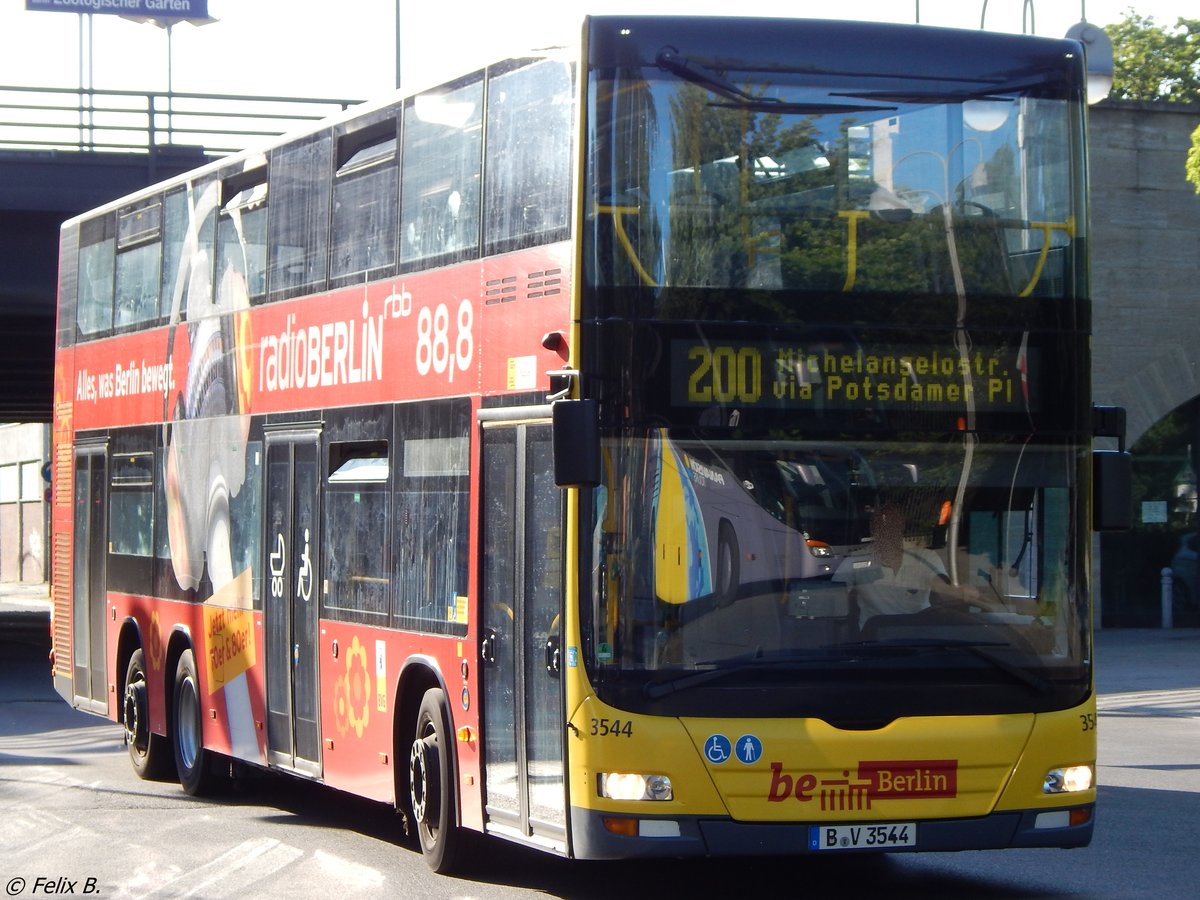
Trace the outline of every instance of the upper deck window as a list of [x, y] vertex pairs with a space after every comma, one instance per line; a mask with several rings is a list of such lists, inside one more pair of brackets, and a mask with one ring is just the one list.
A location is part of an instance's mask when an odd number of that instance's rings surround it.
[[483, 80], [477, 77], [472, 82], [456, 88], [420, 94], [405, 106], [401, 200], [401, 263], [410, 268], [447, 263], [475, 256], [479, 245], [480, 190], [483, 111]]
[[[856, 73], [831, 48], [744, 43], [742, 52], [716, 50], [710, 35], [681, 34], [676, 48], [662, 36], [645, 39], [629, 66], [593, 62], [589, 92], [589, 246], [584, 249], [590, 279], [596, 283], [661, 289], [728, 288], [862, 294], [911, 294], [1001, 298], [1081, 296], [1087, 289], [1082, 283], [1081, 97], [1071, 93], [1068, 63], [1049, 41], [1044, 59], [989, 60], [949, 71], [926, 71], [907, 48], [881, 55]], [[699, 312], [691, 306], [671, 315], [692, 318]], [[926, 33], [913, 31], [906, 38], [932, 40]]]
[[356, 122], [354, 129], [338, 137], [333, 193], [331, 276], [337, 285], [382, 276], [395, 266], [398, 229], [398, 183], [397, 122], [395, 110], [389, 110], [384, 120], [364, 125]]
[[78, 261], [78, 290], [77, 323], [80, 337], [84, 339], [101, 335], [112, 328], [113, 314], [115, 251], [116, 244], [115, 221], [113, 215], [106, 215], [84, 223], [80, 227], [80, 245]]
[[161, 285], [159, 294], [160, 316], [166, 320], [177, 307], [176, 295], [178, 291], [178, 305], [182, 305], [184, 285], [180, 280], [180, 272], [183, 268], [183, 254], [189, 225], [188, 200], [186, 190], [176, 190], [166, 196], [163, 202], [163, 222], [162, 233], [163, 255]]
[[265, 171], [259, 170], [240, 177], [228, 179], [222, 183], [222, 204], [217, 230], [216, 265], [214, 279], [217, 286], [216, 303], [227, 308], [237, 308], [243, 305], [243, 298], [260, 299], [266, 295], [267, 275], [267, 202], [268, 188]]
[[116, 304], [114, 325], [118, 328], [143, 324], [154, 321], [159, 315], [159, 293], [161, 285], [163, 204], [157, 201], [118, 214], [118, 253], [116, 263]]
[[271, 199], [270, 234], [270, 293], [273, 300], [324, 289], [328, 262], [328, 237], [331, 183], [330, 177], [332, 137], [327, 133], [322, 133], [272, 152], [270, 166]]
[[566, 237], [570, 211], [571, 161], [574, 104], [572, 67], [556, 60], [545, 60], [491, 76], [488, 91], [487, 132], [485, 159], [485, 228], [486, 252], [490, 254], [539, 244]]

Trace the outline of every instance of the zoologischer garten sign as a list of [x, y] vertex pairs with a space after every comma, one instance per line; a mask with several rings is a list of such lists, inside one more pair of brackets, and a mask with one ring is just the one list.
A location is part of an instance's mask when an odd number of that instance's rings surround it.
[[207, 0], [26, 0], [26, 10], [73, 13], [78, 14], [112, 14], [126, 16], [141, 16], [158, 19], [208, 19]]

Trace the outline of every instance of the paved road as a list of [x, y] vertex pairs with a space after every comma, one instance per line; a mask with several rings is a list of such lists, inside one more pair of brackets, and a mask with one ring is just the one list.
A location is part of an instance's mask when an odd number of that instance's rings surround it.
[[[1094, 842], [1087, 850], [918, 855], [876, 861], [764, 860], [576, 864], [506, 846], [492, 855], [483, 848], [461, 879], [431, 876], [416, 852], [398, 840], [394, 824], [377, 806], [315, 786], [269, 778], [214, 803], [191, 800], [172, 784], [137, 781], [125, 760], [117, 725], [68, 709], [52, 690], [45, 659], [46, 600], [35, 591], [16, 596], [0, 589], [0, 858], [0, 880], [12, 896], [32, 896], [37, 876], [66, 876], [76, 883], [45, 882], [37, 893], [84, 896], [91, 876], [100, 897], [259, 897], [295, 900], [332, 896], [493, 900], [541, 896], [595, 898], [655, 896], [659, 899], [757, 895], [919, 898], [923, 900], [1065, 898], [1190, 898], [1200, 878], [1200, 856], [1194, 849], [1195, 822], [1200, 820], [1200, 630], [1103, 631], [1096, 640], [1100, 717], [1100, 810]], [[15, 877], [26, 881], [15, 894], [9, 886]]]

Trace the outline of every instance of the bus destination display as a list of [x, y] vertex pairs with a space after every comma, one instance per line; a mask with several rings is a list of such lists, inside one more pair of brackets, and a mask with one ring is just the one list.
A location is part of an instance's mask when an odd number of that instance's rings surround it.
[[675, 407], [704, 406], [716, 404], [824, 409], [895, 408], [947, 411], [968, 409], [995, 412], [1036, 411], [1036, 392], [1031, 389], [1037, 353], [1020, 347], [972, 347], [961, 353], [953, 347], [930, 347], [873, 345], [870, 350], [849, 342], [808, 347], [767, 342], [706, 343], [692, 339], [678, 339], [671, 342], [671, 401]]

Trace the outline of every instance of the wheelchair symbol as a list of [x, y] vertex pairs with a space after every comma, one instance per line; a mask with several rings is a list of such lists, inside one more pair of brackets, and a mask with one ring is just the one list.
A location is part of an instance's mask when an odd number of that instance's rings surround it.
[[706, 740], [704, 753], [709, 762], [718, 765], [727, 761], [732, 756], [732, 744], [726, 736], [719, 734], [713, 734]]
[[304, 547], [301, 557], [301, 567], [298, 574], [297, 587], [297, 595], [307, 603], [311, 598], [314, 572], [310, 552], [309, 538], [310, 536], [309, 529], [304, 530]]

